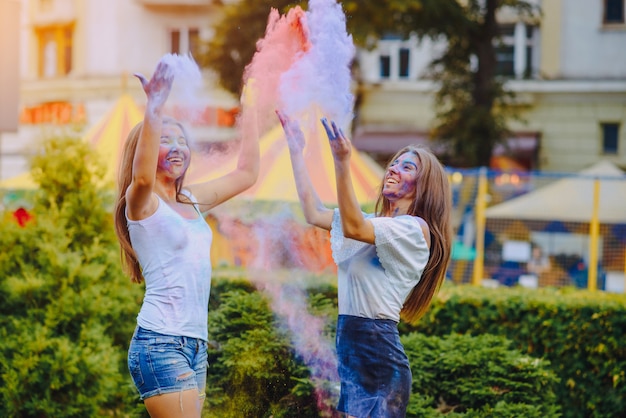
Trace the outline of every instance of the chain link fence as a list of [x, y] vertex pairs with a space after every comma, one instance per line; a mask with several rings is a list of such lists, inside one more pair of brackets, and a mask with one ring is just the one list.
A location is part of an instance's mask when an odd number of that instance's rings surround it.
[[626, 278], [626, 177], [620, 169], [608, 162], [601, 162], [579, 173], [515, 173], [478, 169], [449, 171], [453, 194], [456, 237], [453, 247], [452, 261], [448, 271], [449, 279], [457, 283], [470, 283], [491, 286], [561, 287], [566, 286], [624, 293]]

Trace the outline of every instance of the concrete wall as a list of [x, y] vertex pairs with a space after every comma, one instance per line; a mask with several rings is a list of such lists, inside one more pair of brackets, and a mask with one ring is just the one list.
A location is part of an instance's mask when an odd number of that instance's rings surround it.
[[563, 2], [560, 52], [561, 56], [561, 74], [563, 78], [594, 79], [626, 79], [626, 24], [620, 27], [603, 25], [603, 1], [575, 0], [568, 0]]

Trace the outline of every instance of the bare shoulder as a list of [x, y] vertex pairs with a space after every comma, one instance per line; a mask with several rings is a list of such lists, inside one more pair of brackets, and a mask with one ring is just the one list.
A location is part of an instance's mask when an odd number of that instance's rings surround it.
[[129, 188], [126, 193], [127, 204], [126, 207], [126, 214], [130, 220], [136, 221], [145, 219], [155, 213], [159, 205], [159, 201], [156, 193], [151, 192], [147, 195], [139, 194], [134, 195], [130, 187]]

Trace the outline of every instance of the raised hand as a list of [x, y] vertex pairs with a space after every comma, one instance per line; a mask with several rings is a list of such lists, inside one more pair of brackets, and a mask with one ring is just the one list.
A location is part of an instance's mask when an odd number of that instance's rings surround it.
[[290, 120], [288, 116], [280, 111], [276, 110], [277, 115], [285, 133], [288, 145], [290, 152], [295, 153], [302, 153], [305, 145], [305, 138], [303, 133], [298, 122]]
[[330, 145], [333, 156], [336, 161], [346, 161], [350, 159], [352, 146], [350, 140], [346, 137], [341, 129], [337, 127], [336, 123], [333, 121], [329, 122], [324, 116], [321, 120], [329, 140]]
[[151, 79], [147, 80], [142, 74], [137, 73], [133, 74], [139, 79], [146, 94], [148, 101], [147, 105], [150, 110], [160, 110], [166, 102], [171, 90], [174, 78], [174, 72], [167, 63], [160, 60]]

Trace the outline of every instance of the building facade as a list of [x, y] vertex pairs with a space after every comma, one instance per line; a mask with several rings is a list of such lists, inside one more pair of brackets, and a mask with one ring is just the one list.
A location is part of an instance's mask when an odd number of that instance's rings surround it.
[[[19, 123], [17, 131], [0, 132], [0, 181], [28, 170], [27, 160], [42, 132], [61, 129], [82, 132], [101, 118], [123, 93], [130, 94], [140, 105], [146, 98], [133, 73], [151, 74], [157, 61], [167, 52], [195, 54], [201, 41], [212, 37], [212, 25], [220, 16], [220, 3], [209, 0], [0, 0], [4, 4], [19, 3], [19, 27], [14, 40], [19, 43]], [[495, 154], [508, 155], [526, 169], [553, 171], [578, 171], [604, 158], [626, 169], [626, 43], [625, 0], [535, 0], [542, 9], [542, 18], [532, 22], [521, 21], [505, 11], [498, 18], [503, 36], [498, 48], [498, 70], [525, 108], [522, 117], [527, 123], [511, 123], [515, 135], [509, 140], [510, 150], [497, 149]], [[354, 141], [358, 148], [382, 160], [405, 143], [426, 142], [434, 120], [433, 102], [435, 87], [425, 75], [428, 64], [443, 49], [442, 45], [426, 40], [382, 39], [373, 51], [360, 50], [357, 56], [361, 81]], [[237, 107], [237, 99], [218, 88], [213, 75], [207, 71], [204, 93], [208, 114], [227, 114]], [[197, 128], [199, 140], [220, 141], [233, 138], [233, 127], [216, 116]]]
[[[19, 43], [19, 124], [17, 130], [0, 132], [0, 181], [28, 170], [28, 158], [36, 149], [38, 138], [47, 133], [66, 130], [80, 134], [101, 119], [114, 105], [123, 93], [131, 95], [139, 106], [145, 102], [145, 95], [138, 80], [133, 77], [132, 73], [141, 73], [149, 77], [161, 57], [167, 53], [196, 54], [201, 40], [211, 38], [211, 23], [219, 17], [219, 7], [209, 0], [0, 0], [19, 3], [19, 32], [13, 35]], [[207, 120], [195, 129], [194, 134], [202, 141], [221, 141], [233, 138], [232, 118], [220, 118], [221, 113], [230, 113], [238, 106], [237, 100], [217, 87], [211, 72], [206, 72], [204, 90], [200, 95], [206, 107]]]
[[[565, 172], [578, 171], [600, 160], [608, 160], [626, 169], [626, 43], [625, 0], [535, 0], [542, 10], [541, 18], [533, 22], [520, 21], [514, 14], [504, 11], [498, 17], [503, 39], [497, 48], [498, 73], [508, 80], [507, 87], [516, 93], [518, 103], [524, 106], [521, 116], [525, 123], [511, 123], [510, 127], [516, 134], [510, 141], [512, 158], [518, 160], [527, 169]], [[378, 154], [381, 160], [391, 151], [409, 142], [426, 142], [433, 123], [434, 85], [424, 76], [429, 63], [444, 47], [430, 41], [383, 39], [374, 51], [359, 51], [360, 69], [363, 81], [362, 97], [354, 143], [362, 150]], [[502, 147], [493, 152], [501, 154], [506, 152]]]

